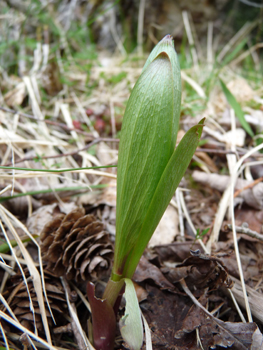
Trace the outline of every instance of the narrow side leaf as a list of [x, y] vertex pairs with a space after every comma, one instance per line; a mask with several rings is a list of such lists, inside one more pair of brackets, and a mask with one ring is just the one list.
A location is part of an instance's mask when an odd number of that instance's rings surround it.
[[132, 277], [140, 258], [160, 220], [183, 176], [190, 162], [198, 144], [202, 133], [204, 118], [199, 123], [199, 124], [191, 128], [185, 135], [175, 150], [164, 171], [156, 189], [152, 200], [150, 204], [137, 240], [136, 244], [131, 251], [125, 265], [126, 268], [124, 272], [125, 276]]
[[250, 126], [245, 119], [243, 110], [242, 109], [240, 105], [237, 101], [236, 99], [227, 87], [224, 82], [220, 79], [220, 83], [223, 91], [229, 104], [233, 109], [234, 110], [236, 115], [245, 131], [252, 137], [254, 136], [254, 134]]
[[143, 328], [141, 316], [141, 312], [139, 306], [138, 301], [133, 283], [130, 279], [125, 278], [125, 291], [124, 295], [126, 300], [125, 314], [119, 321], [120, 330], [123, 338], [128, 345], [129, 345], [132, 350], [138, 350], [141, 348], [143, 340]]

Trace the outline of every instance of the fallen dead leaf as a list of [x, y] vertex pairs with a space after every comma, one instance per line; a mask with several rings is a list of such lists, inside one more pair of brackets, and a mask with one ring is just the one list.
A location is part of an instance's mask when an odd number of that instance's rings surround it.
[[13, 89], [6, 93], [4, 97], [5, 103], [10, 107], [20, 106], [22, 103], [26, 95], [26, 89], [25, 84], [22, 80], [22, 82], [18, 83], [18, 85]]
[[162, 288], [170, 290], [173, 290], [174, 288], [173, 284], [166, 279], [162, 273], [159, 268], [152, 264], [143, 256], [142, 256], [139, 263], [133, 276], [133, 280], [137, 282], [141, 282], [146, 280], [149, 279], [153, 280], [154, 282]]

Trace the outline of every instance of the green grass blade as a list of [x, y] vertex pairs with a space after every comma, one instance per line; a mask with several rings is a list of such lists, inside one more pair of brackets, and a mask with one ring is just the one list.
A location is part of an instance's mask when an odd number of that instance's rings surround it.
[[[0, 253], [6, 253], [10, 251], [10, 247], [7, 242], [0, 244]], [[23, 243], [30, 242], [31, 240], [31, 238], [29, 237], [25, 238], [21, 238], [21, 240]], [[14, 240], [10, 240], [11, 245], [12, 247], [16, 247], [17, 246], [17, 242], [14, 238]], [[34, 238], [40, 237], [37, 235], [33, 235]]]
[[[75, 191], [88, 191], [91, 189], [99, 189], [107, 187], [107, 184], [97, 184], [99, 185], [80, 186], [66, 187], [60, 188], [48, 189], [36, 191], [32, 191], [20, 193], [16, 194], [12, 196], [6, 196], [0, 197], [0, 203], [4, 202], [8, 200], [20, 197], [22, 197], [30, 195], [32, 196], [42, 194], [58, 192]], [[79, 194], [79, 192], [75, 192], [72, 196], [78, 194]]]
[[226, 65], [234, 59], [237, 55], [243, 48], [246, 44], [247, 42], [247, 38], [246, 38], [242, 40], [223, 60], [221, 64], [221, 66], [225, 66]]
[[97, 166], [80, 168], [58, 169], [45, 169], [27, 168], [20, 167], [4, 166], [0, 166], [0, 169], [9, 170], [27, 171], [38, 172], [57, 173], [69, 172], [74, 170], [75, 171], [87, 170], [98, 169], [108, 168], [117, 167], [117, 165], [111, 165], [107, 166]]
[[254, 134], [250, 126], [245, 119], [243, 110], [242, 109], [240, 105], [237, 101], [236, 99], [227, 87], [224, 82], [220, 79], [219, 78], [221, 86], [221, 87], [224, 93], [229, 104], [233, 109], [234, 110], [237, 117], [245, 131], [252, 137], [254, 136]]

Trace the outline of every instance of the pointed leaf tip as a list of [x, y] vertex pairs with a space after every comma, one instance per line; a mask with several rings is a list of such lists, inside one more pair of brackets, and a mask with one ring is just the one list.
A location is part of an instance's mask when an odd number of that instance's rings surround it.
[[173, 47], [174, 47], [173, 42], [173, 37], [169, 34], [165, 36], [160, 42], [161, 43], [167, 42], [169, 44]]

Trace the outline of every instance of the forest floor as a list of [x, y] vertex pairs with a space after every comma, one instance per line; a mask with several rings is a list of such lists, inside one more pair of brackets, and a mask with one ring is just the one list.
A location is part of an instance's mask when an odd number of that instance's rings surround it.
[[[28, 349], [32, 348], [69, 349], [91, 349], [91, 315], [86, 293], [87, 279], [95, 283], [98, 295], [102, 293], [110, 273], [114, 249], [116, 202], [116, 184], [118, 145], [123, 115], [131, 90], [140, 74], [146, 57], [114, 55], [99, 51], [95, 59], [75, 61], [69, 54], [66, 66], [57, 55], [55, 60], [46, 58], [44, 45], [38, 44], [30, 70], [22, 76], [2, 73], [2, 92], [0, 108], [0, 179], [1, 183], [0, 212], [1, 223], [0, 262], [0, 349]], [[263, 128], [263, 99], [262, 74], [256, 48], [234, 52], [230, 47], [221, 50], [220, 62], [208, 61], [212, 56], [212, 48], [205, 65], [198, 61], [182, 67], [182, 105], [178, 141], [189, 128], [205, 117], [205, 125], [200, 143], [189, 167], [147, 248], [137, 268], [133, 280], [144, 319], [145, 339], [142, 349], [263, 349], [263, 178], [262, 132]], [[76, 235], [72, 245], [71, 233], [84, 227], [92, 238], [83, 245]], [[116, 328], [116, 349], [128, 349]], [[95, 229], [88, 226], [91, 220], [97, 225]], [[236, 48], [242, 36], [235, 41]]]

